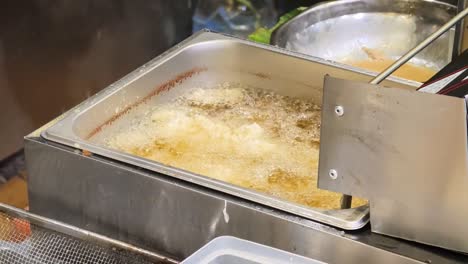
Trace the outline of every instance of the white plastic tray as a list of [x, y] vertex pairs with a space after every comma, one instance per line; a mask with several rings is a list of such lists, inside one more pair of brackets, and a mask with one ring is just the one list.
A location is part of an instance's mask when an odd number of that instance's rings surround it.
[[322, 264], [325, 262], [322, 262], [294, 254], [288, 252], [238, 238], [229, 236], [222, 236], [214, 239], [183, 261], [180, 264], [282, 264], [286, 263], [301, 264]]

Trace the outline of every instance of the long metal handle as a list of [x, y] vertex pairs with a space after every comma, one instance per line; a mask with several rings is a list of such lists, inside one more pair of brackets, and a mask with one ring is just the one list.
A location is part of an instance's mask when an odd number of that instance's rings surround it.
[[445, 24], [439, 29], [411, 50], [404, 55], [394, 63], [378, 75], [372, 80], [371, 79], [370, 84], [378, 84], [385, 79], [400, 67], [408, 61], [415, 55], [430, 44], [449, 29], [468, 14], [468, 8], [466, 8]]

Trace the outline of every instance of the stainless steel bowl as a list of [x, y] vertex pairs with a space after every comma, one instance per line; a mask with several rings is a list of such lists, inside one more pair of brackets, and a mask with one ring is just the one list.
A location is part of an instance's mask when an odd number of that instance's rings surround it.
[[[437, 1], [415, 0], [344, 0], [315, 5], [279, 28], [273, 34], [271, 44], [298, 52], [347, 64], [352, 61], [361, 61], [369, 58], [368, 49], [383, 54], [386, 58], [394, 60], [399, 57], [416, 45], [446, 22], [456, 14], [456, 8], [451, 5]], [[412, 63], [438, 71], [450, 61], [453, 32], [447, 32], [436, 41], [411, 60]]]

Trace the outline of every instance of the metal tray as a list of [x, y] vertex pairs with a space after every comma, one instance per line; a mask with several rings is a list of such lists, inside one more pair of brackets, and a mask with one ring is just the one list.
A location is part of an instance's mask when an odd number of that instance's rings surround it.
[[[369, 210], [368, 206], [342, 210], [324, 210], [302, 206], [261, 193], [172, 167], [166, 166], [160, 163], [104, 147], [95, 141], [103, 126], [111, 124], [116, 127], [125, 125], [130, 120], [138, 115], [138, 108], [169, 100], [191, 85], [199, 83], [214, 85], [222, 82], [233, 81], [244, 83], [256, 87], [273, 90], [278, 93], [295, 97], [307, 98], [321, 105], [323, 77], [327, 74], [346, 79], [368, 81], [372, 76], [364, 72], [351, 71], [342, 65], [315, 58], [286, 51], [270, 46], [266, 46], [203, 30], [165, 53], [149, 62], [71, 110], [41, 134], [46, 139], [91, 152], [112, 159], [144, 168], [249, 200], [307, 218], [348, 230], [359, 229], [369, 221]], [[413, 89], [412, 85], [391, 77], [385, 84], [394, 87]], [[93, 136], [93, 140], [88, 139]]]

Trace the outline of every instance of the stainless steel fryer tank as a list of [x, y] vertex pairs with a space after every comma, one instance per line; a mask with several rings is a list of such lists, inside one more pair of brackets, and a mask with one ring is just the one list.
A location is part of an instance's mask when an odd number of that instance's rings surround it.
[[[61, 120], [41, 134], [46, 139], [147, 169], [220, 191], [307, 218], [345, 229], [359, 229], [367, 223], [369, 218], [369, 206], [343, 210], [326, 210], [302, 206], [268, 195], [168, 166], [136, 156], [107, 148], [99, 141], [105, 126], [108, 134], [122, 126], [128, 126], [130, 120], [136, 118], [148, 106], [169, 100], [191, 86], [201, 84], [210, 86], [228, 81], [239, 82], [256, 87], [273, 90], [278, 93], [294, 97], [306, 98], [320, 105], [322, 92], [323, 76], [327, 74], [355, 80], [367, 80], [371, 77], [363, 73], [350, 71], [325, 61], [318, 60], [304, 56], [294, 56], [278, 49], [256, 44], [209, 32], [202, 32], [159, 57], [144, 65], [118, 82], [80, 104]], [[395, 79], [387, 82], [390, 86], [412, 89], [407, 83]]]
[[369, 226], [353, 231], [348, 231], [333, 227], [264, 206], [165, 175], [144, 169], [98, 155], [90, 155], [76, 149], [41, 138], [40, 133], [50, 125], [59, 121], [54, 119], [50, 124], [39, 129], [25, 138], [25, 150], [29, 175], [28, 183], [31, 212], [138, 246], [147, 250], [160, 252], [177, 260], [184, 259], [217, 236], [230, 235], [267, 245], [329, 263], [389, 263], [468, 263], [468, 256], [451, 251], [440, 249], [372, 233]]

